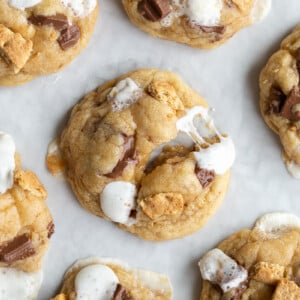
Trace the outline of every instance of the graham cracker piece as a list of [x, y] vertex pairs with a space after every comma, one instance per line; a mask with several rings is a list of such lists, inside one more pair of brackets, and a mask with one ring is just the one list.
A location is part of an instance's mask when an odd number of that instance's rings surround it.
[[5, 26], [0, 23], [0, 57], [5, 61], [7, 65], [12, 68], [16, 75], [24, 66], [28, 60], [30, 56], [33, 46], [32, 41], [24, 39], [21, 34], [15, 33]]

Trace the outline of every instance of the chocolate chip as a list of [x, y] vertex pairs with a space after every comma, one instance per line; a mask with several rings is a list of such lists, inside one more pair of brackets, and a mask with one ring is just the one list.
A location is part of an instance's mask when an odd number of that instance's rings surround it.
[[266, 113], [268, 114], [272, 113], [276, 113], [276, 114], [280, 112], [286, 99], [286, 96], [278, 86], [272, 85], [270, 89], [269, 96], [269, 105], [268, 109]]
[[112, 171], [108, 174], [105, 174], [107, 177], [114, 178], [118, 177], [122, 175], [124, 169], [130, 164], [136, 164], [137, 162], [137, 157], [135, 149], [135, 140], [133, 136], [124, 136], [123, 152], [119, 161]]
[[225, 31], [225, 26], [204, 26], [200, 25], [199, 27], [203, 32], [208, 33], [212, 33], [223, 34]]
[[61, 35], [60, 36], [57, 40], [62, 50], [66, 50], [76, 44], [80, 38], [80, 31], [79, 27], [75, 24], [72, 25], [61, 31]]
[[213, 171], [201, 168], [200, 168], [196, 165], [195, 169], [195, 173], [199, 181], [203, 188], [206, 188], [213, 180], [215, 176], [215, 172]]
[[61, 31], [69, 26], [68, 20], [66, 16], [62, 14], [58, 14], [51, 16], [37, 15], [33, 15], [28, 18], [29, 21], [33, 24], [37, 26], [50, 26], [54, 27], [57, 31]]
[[279, 115], [291, 121], [299, 121], [300, 119], [300, 105], [298, 107], [298, 104], [300, 104], [300, 95], [299, 87], [294, 87], [290, 94], [287, 98], [283, 105]]
[[55, 230], [55, 226], [53, 222], [52, 221], [48, 224], [47, 228], [48, 232], [48, 236], [46, 237], [50, 238], [52, 238], [50, 237], [54, 234]]
[[141, 15], [145, 18], [150, 21], [155, 22], [160, 20], [169, 14], [171, 11], [170, 1], [168, 0], [142, 0], [138, 5], [138, 10]]
[[31, 256], [35, 254], [35, 251], [34, 246], [28, 234], [23, 234], [19, 236], [8, 242], [3, 246], [0, 249], [0, 261], [10, 264], [18, 260], [24, 259]]
[[117, 286], [112, 298], [110, 299], [113, 300], [134, 300], [134, 298], [132, 298], [128, 292], [121, 284], [117, 284]]

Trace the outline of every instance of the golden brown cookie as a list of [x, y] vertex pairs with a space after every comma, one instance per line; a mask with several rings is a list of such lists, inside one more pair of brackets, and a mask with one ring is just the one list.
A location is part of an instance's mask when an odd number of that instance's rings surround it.
[[157, 37], [182, 43], [198, 48], [210, 49], [218, 46], [224, 43], [242, 28], [250, 25], [264, 18], [271, 6], [271, 0], [122, 0], [125, 9], [132, 23], [151, 35]]
[[219, 206], [226, 192], [229, 181], [229, 170], [234, 160], [235, 150], [231, 139], [219, 133], [215, 127], [206, 103], [199, 95], [184, 83], [174, 73], [148, 69], [132, 72], [106, 83], [87, 95], [74, 107], [67, 125], [60, 138], [59, 146], [51, 145], [48, 152], [47, 163], [51, 173], [57, 173], [64, 166], [66, 176], [72, 188], [83, 207], [94, 214], [115, 222], [122, 228], [145, 239], [157, 241], [182, 237], [199, 229]]
[[260, 74], [260, 107], [262, 116], [267, 124], [279, 137], [284, 149], [283, 154], [283, 158], [286, 164], [288, 171], [296, 178], [300, 179], [300, 153], [299, 149], [300, 135], [299, 131], [300, 129], [299, 123], [300, 117], [300, 92], [299, 88], [300, 56], [300, 25], [298, 25], [289, 36], [285, 38], [281, 44], [280, 50], [273, 54]]
[[91, 257], [76, 262], [65, 274], [62, 288], [60, 294], [51, 300], [99, 299], [124, 300], [169, 300], [172, 296], [172, 287], [169, 280], [165, 275], [144, 270], [132, 269], [125, 264], [115, 259], [103, 259], [95, 257]]
[[54, 231], [53, 219], [45, 202], [47, 196], [47, 192], [34, 173], [30, 171], [22, 171], [19, 158], [15, 153], [15, 147], [12, 138], [6, 134], [0, 131], [0, 280], [1, 284], [0, 293], [0, 299], [16, 299], [20, 300], [35, 299], [42, 281], [42, 273], [41, 271], [42, 261], [49, 244], [49, 240]]
[[73, 1], [67, 0], [0, 0], [0, 85], [16, 85], [24, 83], [38, 76], [53, 73], [59, 71], [73, 60], [85, 47], [89, 41], [97, 18], [98, 10], [96, 0]]
[[203, 279], [203, 283], [200, 300], [223, 300], [238, 299], [245, 300], [249, 299], [262, 300], [271, 300], [300, 299], [300, 275], [299, 271], [300, 253], [299, 249], [300, 233], [300, 218], [294, 215], [287, 213], [270, 213], [257, 220], [252, 230], [243, 230], [231, 236], [220, 244], [217, 248], [210, 251], [203, 256], [199, 263], [201, 274]]

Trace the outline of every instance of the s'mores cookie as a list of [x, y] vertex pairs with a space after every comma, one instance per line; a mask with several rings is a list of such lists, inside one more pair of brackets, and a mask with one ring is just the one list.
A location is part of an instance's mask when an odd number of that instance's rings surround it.
[[297, 216], [287, 213], [270, 213], [257, 220], [254, 226], [251, 230], [243, 230], [231, 236], [221, 243], [217, 248], [210, 251], [201, 258], [199, 265], [203, 281], [202, 289], [200, 299], [205, 300], [257, 299], [270, 300], [300, 299], [300, 274], [299, 270], [300, 254], [299, 250], [300, 232], [300, 220]]
[[120, 227], [145, 239], [158, 241], [182, 237], [200, 229], [221, 203], [227, 190], [229, 179], [229, 170], [235, 158], [235, 148], [230, 137], [221, 133], [217, 130], [206, 102], [177, 76], [173, 73], [150, 69], [134, 71], [104, 84], [84, 97], [73, 109], [67, 125], [60, 136], [58, 144], [49, 146], [47, 161], [50, 172], [57, 173], [65, 169], [65, 175], [82, 206], [93, 214], [117, 223]]
[[45, 203], [47, 192], [34, 173], [30, 171], [22, 171], [19, 158], [15, 151], [15, 145], [11, 136], [0, 131], [0, 299], [10, 300], [15, 299], [21, 300], [36, 299], [42, 280], [42, 273], [41, 269], [42, 261], [49, 244], [49, 240], [54, 231], [54, 226], [52, 217]]
[[98, 12], [96, 0], [86, 0], [82, 1], [64, 0], [0, 0], [0, 85], [17, 85], [28, 81], [38, 76], [53, 73], [59, 71], [73, 60], [86, 46], [90, 39], [97, 17]]
[[127, 264], [115, 259], [103, 259], [96, 257], [91, 257], [76, 262], [65, 274], [62, 288], [59, 295], [51, 300], [68, 300], [91, 299], [126, 300], [169, 300], [172, 296], [172, 287], [169, 280], [165, 275], [149, 271], [130, 268]]
[[125, 9], [131, 21], [137, 26], [146, 32], [153, 36], [186, 44], [198, 48], [210, 49], [218, 46], [224, 43], [236, 33], [243, 28], [259, 21], [267, 15], [271, 7], [271, 0], [122, 0]]
[[289, 36], [286, 37], [281, 44], [280, 50], [273, 54], [260, 74], [259, 85], [260, 83], [260, 107], [262, 116], [269, 127], [279, 136], [283, 149], [283, 160], [285, 161], [287, 168], [291, 175], [300, 180], [300, 153], [299, 149], [300, 135], [300, 84], [299, 80], [300, 76], [300, 25], [298, 25]]

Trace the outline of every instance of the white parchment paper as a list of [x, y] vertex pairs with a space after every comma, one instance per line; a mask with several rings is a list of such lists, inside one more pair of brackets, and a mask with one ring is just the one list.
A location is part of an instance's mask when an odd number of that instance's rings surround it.
[[[0, 88], [0, 130], [13, 134], [25, 168], [31, 169], [37, 173], [49, 192], [48, 203], [55, 219], [56, 231], [44, 263], [44, 281], [38, 300], [47, 300], [58, 291], [65, 270], [78, 258], [94, 255], [119, 258], [127, 262], [133, 267], [144, 268], [169, 274], [174, 287], [174, 300], [199, 300], [200, 277], [197, 265], [198, 258], [229, 235], [240, 229], [252, 226], [256, 218], [267, 212], [278, 211], [288, 211], [300, 215], [300, 182], [289, 176], [281, 159], [281, 147], [276, 137], [264, 123], [259, 113], [258, 104], [258, 75], [268, 58], [279, 46], [280, 42], [300, 20], [300, 0], [273, 0], [273, 7], [270, 15], [262, 23], [242, 30], [227, 43], [216, 50], [204, 51], [190, 48], [186, 46], [153, 38], [131, 25], [122, 8], [120, 0], [101, 0], [100, 5], [100, 16], [90, 45], [69, 67], [57, 74], [37, 79], [23, 86], [12, 88]], [[232, 173], [230, 188], [222, 206], [202, 230], [183, 239], [159, 243], [154, 243], [141, 240], [119, 229], [112, 224], [90, 214], [79, 205], [66, 182], [53, 177], [47, 172], [44, 161], [48, 144], [60, 131], [72, 106], [87, 92], [106, 81], [133, 69], [142, 67], [160, 68], [175, 71], [189, 84], [208, 100], [210, 105], [216, 109], [215, 118], [219, 127], [233, 137], [237, 150], [237, 157]]]

